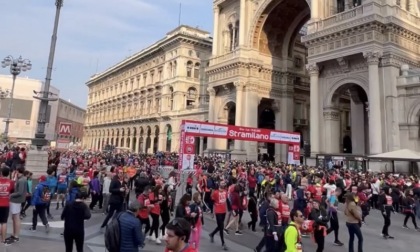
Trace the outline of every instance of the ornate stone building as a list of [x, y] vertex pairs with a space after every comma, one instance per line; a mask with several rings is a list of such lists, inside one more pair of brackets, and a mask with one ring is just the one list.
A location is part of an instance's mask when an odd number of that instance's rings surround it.
[[[109, 145], [128, 148], [134, 152], [149, 153], [160, 151], [178, 151], [181, 119], [206, 121], [208, 112], [208, 96], [204, 85], [205, 81], [204, 69], [211, 54], [212, 40], [208, 32], [186, 26], [180, 26], [166, 35], [166, 37], [149, 47], [137, 53], [103, 72], [92, 77], [87, 83], [89, 90], [85, 135], [83, 139], [83, 147], [100, 150]], [[197, 143], [198, 149], [202, 151], [205, 146], [203, 139]]]
[[[208, 118], [210, 122], [301, 132], [303, 141], [310, 143], [312, 156], [321, 153], [338, 153], [375, 154], [407, 147], [418, 148], [418, 135], [413, 136], [418, 128], [419, 98], [409, 97], [416, 100], [410, 108], [398, 94], [404, 90], [396, 87], [401, 65], [406, 64], [413, 69], [419, 67], [420, 53], [420, 22], [418, 1], [412, 0], [307, 0], [214, 0], [214, 29], [212, 57], [206, 71], [209, 81], [208, 86], [210, 111]], [[259, 147], [265, 150], [277, 160], [285, 161], [287, 154], [287, 146], [237, 141], [233, 142], [220, 139], [208, 139], [207, 149], [223, 150], [230, 147], [234, 158], [256, 159]], [[418, 92], [411, 88], [409, 92]]]

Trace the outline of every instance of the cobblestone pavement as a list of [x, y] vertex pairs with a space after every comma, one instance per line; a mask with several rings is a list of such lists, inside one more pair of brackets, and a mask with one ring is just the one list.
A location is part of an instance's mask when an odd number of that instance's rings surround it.
[[[412, 229], [408, 230], [402, 228], [404, 216], [400, 214], [396, 214], [392, 216], [392, 224], [390, 230], [390, 234], [395, 236], [395, 240], [385, 240], [380, 236], [383, 220], [378, 210], [373, 210], [367, 218], [367, 225], [363, 226], [364, 244], [364, 250], [372, 252], [381, 251], [418, 251], [420, 244], [420, 232], [417, 232]], [[55, 219], [50, 221], [51, 229], [50, 233], [46, 234], [41, 224], [35, 233], [28, 230], [31, 224], [32, 217], [29, 210], [28, 215], [22, 222], [21, 241], [8, 247], [0, 247], [0, 251], [15, 252], [29, 251], [32, 252], [51, 252], [64, 251], [64, 244], [63, 239], [60, 235], [63, 229], [63, 222], [59, 220], [61, 210], [52, 210]], [[104, 217], [102, 213], [94, 212], [91, 219], [85, 222], [85, 251], [92, 252], [105, 252], [103, 236], [99, 228]], [[243, 236], [235, 236], [232, 231], [229, 236], [225, 236], [227, 246], [229, 247], [229, 251], [235, 252], [252, 251], [261, 238], [261, 232], [254, 233], [249, 230], [243, 230]], [[210, 244], [208, 233], [212, 231], [215, 227], [215, 221], [206, 215], [202, 237], [201, 252], [212, 252], [221, 250], [220, 238], [216, 235], [214, 244]], [[325, 252], [339, 252], [348, 250], [348, 233], [343, 221], [344, 217], [341, 211], [339, 214], [340, 222], [340, 239], [346, 246], [340, 247], [333, 246], [333, 238], [331, 233], [326, 239]], [[150, 241], [146, 241], [146, 247], [141, 251], [152, 252], [164, 251], [164, 245], [157, 245]], [[314, 252], [316, 247], [309, 238], [305, 238], [303, 243], [305, 252]], [[249, 214], [245, 211], [243, 219], [243, 224], [250, 220]], [[11, 221], [9, 219], [8, 232], [12, 231]], [[412, 227], [411, 221], [407, 224]]]

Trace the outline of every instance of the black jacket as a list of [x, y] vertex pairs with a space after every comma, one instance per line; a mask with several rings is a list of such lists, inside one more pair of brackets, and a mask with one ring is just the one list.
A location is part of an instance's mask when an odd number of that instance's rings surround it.
[[186, 211], [184, 206], [180, 204], [178, 204], [175, 211], [175, 218], [186, 218]]
[[137, 195], [142, 194], [146, 186], [150, 185], [149, 180], [147, 177], [138, 177], [135, 181], [135, 192]]
[[119, 176], [115, 176], [112, 180], [110, 184], [109, 191], [110, 193], [109, 204], [122, 204], [124, 200], [124, 192], [121, 192], [122, 183], [121, 182], [118, 177]]
[[84, 220], [90, 219], [91, 217], [91, 213], [89, 209], [85, 203], [80, 201], [74, 201], [74, 202], [66, 204], [66, 205], [61, 215], [61, 220], [64, 220], [64, 232], [67, 233], [72, 234], [76, 233], [80, 234], [84, 234]]
[[267, 226], [267, 230], [266, 234], [271, 236], [273, 232], [277, 232], [277, 227], [279, 227], [278, 216], [278, 215], [273, 207], [270, 207], [267, 209], [266, 216], [268, 224]]
[[329, 218], [330, 220], [328, 213], [325, 209], [320, 207], [320, 209], [316, 210], [318, 209], [313, 208], [310, 214], [309, 219], [314, 221], [314, 227], [323, 226], [327, 227], [328, 226]]

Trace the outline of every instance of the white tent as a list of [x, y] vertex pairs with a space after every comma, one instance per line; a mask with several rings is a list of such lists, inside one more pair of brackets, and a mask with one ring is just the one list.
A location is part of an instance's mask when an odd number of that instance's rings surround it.
[[387, 160], [406, 161], [419, 161], [420, 163], [420, 153], [418, 152], [407, 149], [400, 149], [402, 150], [398, 150], [379, 154], [368, 156], [368, 159], [378, 159]]

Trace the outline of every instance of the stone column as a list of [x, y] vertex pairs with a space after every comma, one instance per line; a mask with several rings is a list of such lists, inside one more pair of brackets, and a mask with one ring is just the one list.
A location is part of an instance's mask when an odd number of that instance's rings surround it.
[[[216, 92], [214, 88], [210, 87], [206, 89], [208, 90], [209, 96], [209, 107], [208, 122], [213, 123], [215, 122], [215, 109], [216, 111], [215, 104], [215, 100]], [[210, 136], [207, 140], [207, 149], [210, 150], [214, 149], [215, 148], [214, 143], [214, 138], [210, 138]]]
[[204, 147], [204, 137], [200, 137], [199, 140], [200, 138], [199, 147], [199, 155], [201, 156], [203, 155]]
[[[235, 125], [238, 126], [243, 126], [243, 111], [242, 111], [244, 106], [243, 101], [243, 95], [244, 83], [238, 81], [234, 83], [236, 90], [236, 104], [235, 109], [236, 107], [235, 116]], [[236, 140], [234, 140], [234, 151], [238, 151], [242, 150], [242, 141]]]
[[140, 151], [139, 147], [140, 141], [140, 135], [139, 133], [136, 137], [136, 138], [135, 153], [139, 153]]
[[367, 60], [368, 64], [369, 80], [369, 92], [368, 96], [369, 108], [369, 139], [370, 147], [369, 154], [378, 154], [382, 153], [382, 134], [381, 111], [381, 104], [380, 100], [381, 98], [378, 66], [380, 57], [382, 56], [380, 52], [365, 52], [364, 56]]
[[153, 133], [150, 138], [151, 138], [149, 150], [148, 148], [148, 154], [154, 154], [153, 149], [154, 151], [154, 144], [155, 136]]
[[246, 0], [241, 0], [240, 3], [240, 13], [239, 32], [239, 46], [241, 46], [245, 45], [246, 29], [245, 31], [246, 25]]
[[[244, 107], [244, 111], [246, 111], [245, 117], [245, 121], [244, 126], [258, 128], [258, 109], [260, 101], [260, 98], [258, 94], [258, 86], [253, 83], [247, 83], [245, 96], [246, 98], [246, 102]], [[257, 142], [247, 142], [245, 147], [247, 155], [248, 160], [258, 160], [258, 147]]]
[[311, 0], [311, 20], [313, 21], [317, 21], [319, 18], [319, 0]]
[[130, 150], [132, 151], [136, 150], [134, 148], [134, 136], [131, 136], [130, 139]]
[[[281, 104], [280, 100], [274, 100], [273, 103], [272, 108], [275, 114], [275, 129], [277, 130], [281, 130], [282, 126], [281, 124], [282, 120], [281, 118], [282, 116], [282, 111]], [[280, 162], [284, 161], [285, 157], [282, 156], [282, 144], [275, 144], [275, 162]]]
[[319, 95], [320, 97], [319, 90], [319, 69], [316, 63], [314, 64], [308, 64], [307, 69], [310, 75], [310, 134], [311, 156], [313, 157], [320, 152], [320, 148], [319, 137], [320, 133], [319, 124], [320, 113]]
[[[281, 126], [279, 130], [288, 131], [294, 131], [293, 125], [294, 109], [293, 87], [288, 88], [287, 84], [282, 91], [282, 96], [280, 102], [280, 108], [281, 112], [280, 123]], [[288, 145], [284, 144], [281, 144], [281, 159], [283, 162], [287, 162], [288, 150]], [[289, 77], [286, 81], [286, 83], [288, 83], [289, 79]]]
[[325, 148], [326, 153], [341, 153], [340, 149], [341, 133], [340, 135], [341, 127], [341, 120], [340, 112], [338, 109], [332, 108], [328, 108], [323, 110], [323, 116], [325, 124], [325, 129], [324, 127], [325, 132], [326, 150]]
[[216, 44], [220, 41], [218, 40], [219, 30], [219, 16], [220, 10], [218, 6], [217, 6], [213, 8], [214, 14], [214, 19], [213, 17], [214, 22], [213, 33], [213, 38], [214, 44], [213, 42], [212, 52], [213, 56], [219, 55], [218, 54], [218, 48], [219, 44]]
[[352, 98], [351, 101], [351, 116], [350, 114], [351, 120], [351, 131], [352, 149], [352, 153], [355, 154], [365, 154], [365, 124], [366, 126], [365, 119], [365, 113], [364, 104], [360, 102], [354, 102]]

